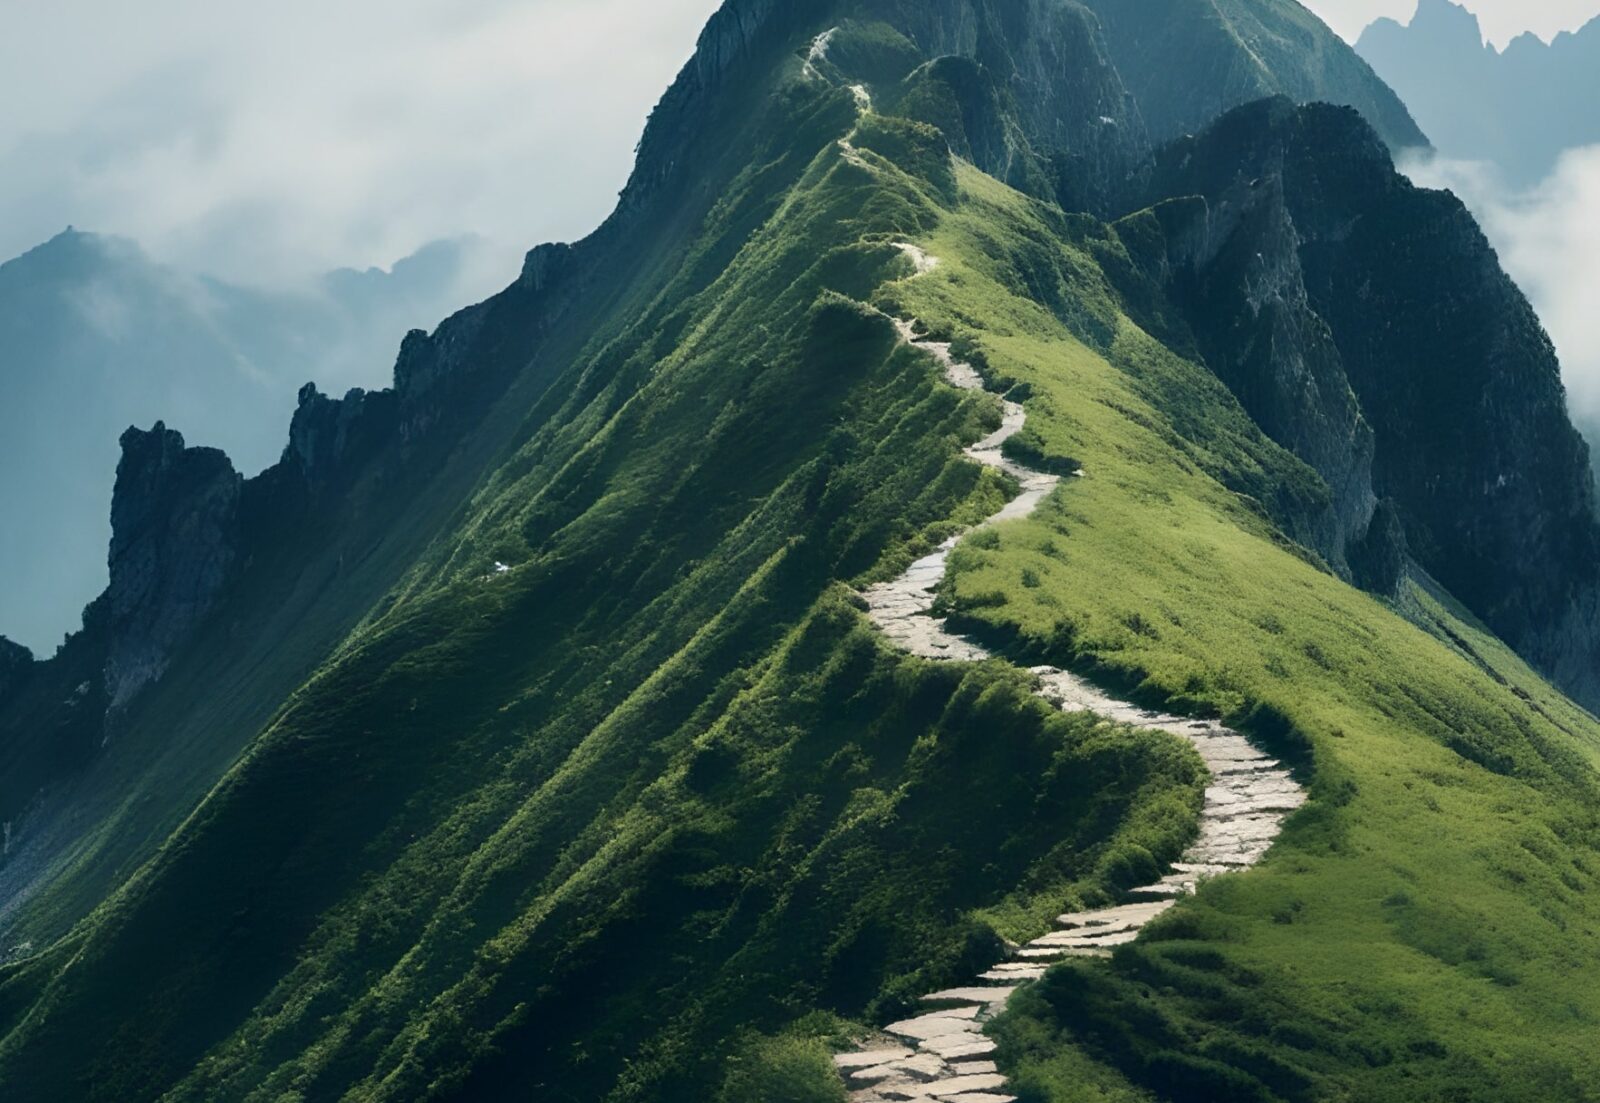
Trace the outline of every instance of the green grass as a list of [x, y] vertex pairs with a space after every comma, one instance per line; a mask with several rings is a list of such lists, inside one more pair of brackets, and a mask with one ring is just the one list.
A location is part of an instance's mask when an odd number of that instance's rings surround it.
[[[1004, 502], [1009, 487], [959, 452], [995, 425], [994, 401], [947, 387], [928, 358], [897, 344], [885, 313], [910, 314], [957, 340], [1030, 411], [1018, 454], [1039, 465], [1084, 466], [1035, 515], [960, 544], [943, 602], [1011, 659], [1068, 663], [1142, 700], [1228, 717], [1291, 762], [1314, 796], [1260, 870], [1214, 881], [1113, 960], [1058, 967], [997, 1025], [1003, 1062], [1029, 1100], [1545, 1100], [1590, 1098], [1599, 999], [1585, 972], [1600, 950], [1594, 724], [1443, 598], [1416, 586], [1393, 608], [1340, 583], [1284, 533], [1327, 500], [1316, 474], [1263, 436], [1219, 382], [1192, 360], [1118, 231], [1059, 213], [949, 160], [931, 126], [872, 116], [843, 155], [850, 94], [788, 89], [769, 106], [776, 124], [654, 286], [580, 348], [554, 386], [524, 389], [497, 414], [517, 426], [458, 511], [150, 861], [59, 944], [0, 976], [0, 1081], [16, 1099], [316, 1100], [781, 1098], [836, 1099], [824, 1047], [983, 967], [1062, 909], [1104, 905], [1178, 855], [1192, 836], [1204, 777], [1182, 742], [1054, 712], [1010, 662], [941, 667], [894, 653], [862, 617], [851, 587], [894, 572]], [[890, 243], [910, 236], [945, 262], [918, 280]]]
[[[1000, 937], [1039, 934], [1061, 908], [1099, 905], [1179, 854], [1193, 833], [1203, 771], [1183, 743], [1054, 713], [1007, 664], [944, 668], [892, 653], [853, 606], [847, 581], [890, 573], [1005, 501], [1004, 484], [959, 454], [994, 425], [993, 403], [952, 389], [862, 301], [908, 270], [888, 241], [934, 228], [956, 185], [937, 133], [925, 127], [871, 118], [854, 138], [865, 168], [828, 143], [795, 178], [760, 163], [737, 181], [661, 294], [624, 332], [590, 349], [526, 416], [516, 451], [481, 484], [449, 537], [436, 543], [289, 704], [150, 864], [63, 943], [0, 980], [0, 1079], [22, 1098], [142, 1099], [443, 1098], [706, 1099], [749, 1030], [776, 1037], [820, 1007], [863, 1022], [902, 1015], [928, 987], [958, 982], [1003, 955]], [[773, 1042], [780, 1064], [817, 1052]], [[85, 1036], [101, 1039], [90, 1059], [70, 1060]]]
[[[1600, 994], [1577, 979], [1600, 946], [1600, 797], [1594, 771], [1600, 744], [1596, 721], [1550, 688], [1479, 627], [1416, 587], [1396, 609], [1340, 583], [1276, 534], [1227, 487], [1241, 480], [1294, 488], [1305, 473], [1229, 428], [1238, 417], [1199, 369], [1162, 352], [1126, 319], [1099, 349], [1085, 343], [1083, 328], [1038, 308], [1037, 273], [1006, 258], [1039, 236], [1050, 217], [968, 173], [965, 204], [927, 242], [947, 265], [895, 295], [932, 326], [966, 334], [996, 371], [1028, 387], [1032, 446], [1047, 456], [1070, 457], [1086, 469], [1032, 518], [957, 549], [947, 600], [962, 621], [1020, 656], [1073, 664], [1146, 700], [1234, 718], [1292, 757], [1314, 794], [1261, 870], [1213, 882], [1104, 970], [1088, 964], [1055, 971], [1004, 1029], [1034, 1098], [1104, 1099], [1054, 1067], [1041, 1030], [1174, 1099], [1584, 1099], [1599, 1067], [1591, 1040], [1600, 1017]], [[1080, 296], [1103, 310], [1092, 274]], [[1064, 245], [1063, 272], [1083, 263]]]

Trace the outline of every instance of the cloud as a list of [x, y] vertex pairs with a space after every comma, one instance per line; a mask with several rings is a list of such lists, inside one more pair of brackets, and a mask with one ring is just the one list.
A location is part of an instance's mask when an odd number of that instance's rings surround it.
[[165, 261], [243, 282], [278, 282], [336, 266], [386, 264], [430, 240], [473, 232], [502, 248], [500, 283], [514, 275], [521, 252], [542, 240], [582, 236], [610, 211], [649, 109], [688, 55], [716, 0], [300, 0], [247, 6], [204, 0], [155, 0], [139, 5], [107, 5], [101, 0], [12, 0], [0, 54], [0, 98], [17, 108], [0, 115], [0, 255], [13, 256], [69, 224], [132, 236]]
[[1508, 188], [1492, 165], [1439, 158], [1411, 161], [1401, 167], [1418, 185], [1452, 190], [1470, 207], [1498, 252], [1505, 267], [1532, 301], [1560, 353], [1572, 414], [1593, 438], [1600, 425], [1600, 145], [1566, 152], [1551, 175], [1535, 188], [1521, 192]]

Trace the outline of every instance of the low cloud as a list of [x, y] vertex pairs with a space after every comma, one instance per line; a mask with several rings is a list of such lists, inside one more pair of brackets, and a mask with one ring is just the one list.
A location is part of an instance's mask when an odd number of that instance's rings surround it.
[[1567, 152], [1547, 180], [1525, 192], [1509, 188], [1491, 165], [1438, 158], [1411, 161], [1401, 167], [1418, 185], [1452, 190], [1472, 209], [1507, 269], [1531, 300], [1559, 350], [1573, 418], [1595, 439], [1600, 426], [1600, 145]]
[[514, 276], [521, 252], [542, 240], [580, 237], [603, 219], [625, 179], [646, 114], [684, 60], [717, 0], [344, 0], [283, 0], [270, 6], [218, 4], [211, 0], [154, 0], [140, 5], [108, 5], [99, 0], [15, 0], [0, 49], [0, 98], [13, 108], [0, 119], [0, 256], [13, 256], [68, 225], [131, 236], [162, 260], [244, 283], [277, 283], [336, 266], [387, 264], [431, 240], [474, 232], [503, 250], [496, 269], [501, 283]]

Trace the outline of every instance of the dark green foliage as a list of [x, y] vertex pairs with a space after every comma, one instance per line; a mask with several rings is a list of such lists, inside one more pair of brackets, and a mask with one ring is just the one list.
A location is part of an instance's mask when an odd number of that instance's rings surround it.
[[730, 1059], [728, 1071], [716, 1099], [718, 1103], [750, 1103], [757, 1100], [767, 1103], [844, 1103], [847, 1097], [844, 1085], [831, 1062], [831, 1053], [824, 1039], [790, 1035], [775, 1037], [755, 1037], [744, 1043]]

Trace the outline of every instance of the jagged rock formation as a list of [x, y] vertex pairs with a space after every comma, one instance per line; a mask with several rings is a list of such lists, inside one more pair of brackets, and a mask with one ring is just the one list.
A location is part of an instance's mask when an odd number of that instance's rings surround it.
[[132, 428], [122, 436], [123, 457], [118, 469], [112, 509], [113, 534], [109, 558], [111, 581], [104, 599], [111, 638], [105, 666], [106, 690], [112, 710], [124, 709], [143, 688], [161, 676], [173, 656], [209, 612], [235, 568], [238, 552], [241, 479], [225, 455], [214, 449], [186, 447], [182, 436], [159, 422], [148, 433]]
[[[1108, 957], [1113, 948], [1136, 939], [1141, 929], [1195, 889], [1201, 879], [1246, 869], [1263, 859], [1287, 816], [1306, 802], [1307, 794], [1277, 762], [1253, 748], [1246, 737], [1214, 721], [1196, 721], [1145, 709], [1103, 693], [1068, 671], [1046, 666], [1033, 669], [1040, 696], [1067, 712], [1088, 712], [1147, 731], [1163, 731], [1191, 742], [1215, 779], [1207, 789], [1199, 839], [1169, 875], [1130, 892], [1128, 905], [1060, 916], [1057, 931], [1018, 947], [969, 986], [944, 989], [922, 997], [928, 1013], [887, 1025], [882, 1032], [901, 1045], [885, 1046], [874, 1041], [834, 1059], [855, 1103], [932, 1099], [947, 1103], [1014, 1103], [1005, 1077], [990, 1058], [997, 1046], [982, 1033], [985, 1023], [1002, 1011], [1022, 985], [1043, 976], [1050, 964], [1070, 958]], [[921, 657], [940, 661], [977, 662], [995, 657], [986, 648], [951, 631], [933, 612], [950, 552], [962, 536], [957, 536], [891, 582], [874, 585], [864, 593], [872, 621], [895, 645]], [[1017, 481], [1021, 492], [981, 528], [1030, 516], [1062, 480], [1003, 458], [1002, 446], [1024, 428], [1025, 410], [1003, 398], [1003, 427], [965, 452], [975, 462], [1004, 472]], [[966, 390], [983, 390], [981, 374], [953, 356], [951, 344], [918, 338], [912, 323], [899, 322], [902, 339], [934, 356], [951, 386]], [[937, 261], [915, 246], [901, 244], [923, 276], [937, 267]]]
[[1530, 32], [1518, 37], [1501, 50], [1485, 41], [1476, 15], [1451, 0], [1422, 0], [1408, 25], [1383, 17], [1366, 29], [1355, 46], [1358, 53], [1398, 92], [1445, 157], [1494, 163], [1510, 184], [1527, 187], [1545, 178], [1563, 152], [1600, 142], [1600, 116], [1576, 106], [1600, 100], [1600, 17], [1573, 33], [1563, 32], [1547, 44]]
[[1331, 332], [1310, 303], [1300, 256], [1302, 242], [1286, 202], [1282, 172], [1259, 176], [1239, 175], [1208, 203], [1172, 199], [1121, 223], [1120, 232], [1186, 318], [1198, 351], [1266, 432], [1313, 467], [1330, 488], [1330, 505], [1323, 514], [1300, 519], [1302, 539], [1337, 568], [1347, 569], [1350, 544], [1366, 538], [1377, 502], [1372, 483], [1374, 436], [1351, 387]]
[[440, 242], [385, 271], [338, 271], [301, 290], [278, 292], [234, 286], [158, 264], [131, 242], [70, 229], [15, 260], [0, 262], [0, 346], [5, 349], [4, 401], [0, 403], [0, 509], [29, 521], [0, 527], [0, 571], [21, 583], [0, 590], [0, 629], [43, 654], [53, 653], [86, 604], [104, 588], [109, 509], [120, 433], [130, 424], [148, 426], [158, 419], [183, 427], [190, 440], [224, 449], [241, 473], [253, 474], [271, 465], [282, 451], [284, 423], [294, 408], [296, 387], [313, 374], [329, 387], [378, 381], [399, 336], [418, 323], [432, 324], [458, 305], [465, 247]]
[[[1488, 624], [1580, 699], [1595, 703], [1600, 633], [1580, 610], [1600, 571], [1600, 532], [1586, 447], [1567, 417], [1556, 355], [1530, 305], [1504, 272], [1471, 215], [1454, 196], [1417, 189], [1396, 172], [1382, 143], [1353, 111], [1272, 100], [1231, 113], [1205, 134], [1161, 153], [1149, 196], [1202, 195], [1207, 209], [1194, 223], [1157, 216], [1166, 240], [1174, 298], [1183, 304], [1207, 360], [1269, 433], [1318, 469], [1334, 490], [1345, 555], [1352, 540], [1366, 540], [1375, 498], [1391, 499], [1410, 554]], [[1394, 558], [1393, 540], [1387, 553], [1364, 545], [1366, 560]]]
[[21, 683], [33, 666], [34, 659], [30, 650], [0, 636], [0, 702], [5, 701]]

